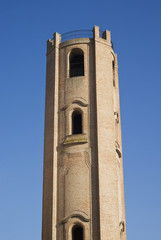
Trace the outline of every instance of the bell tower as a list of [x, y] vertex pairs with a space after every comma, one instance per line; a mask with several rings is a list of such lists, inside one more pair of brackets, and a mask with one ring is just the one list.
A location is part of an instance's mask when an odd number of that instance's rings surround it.
[[62, 34], [55, 33], [53, 39], [49, 39], [47, 43], [46, 97], [45, 112], [44, 162], [43, 193], [42, 240], [126, 240], [126, 231], [122, 156], [120, 113], [119, 97], [118, 74], [117, 56], [114, 52], [109, 31], [100, 32], [99, 27], [95, 26], [93, 31], [79, 31]]

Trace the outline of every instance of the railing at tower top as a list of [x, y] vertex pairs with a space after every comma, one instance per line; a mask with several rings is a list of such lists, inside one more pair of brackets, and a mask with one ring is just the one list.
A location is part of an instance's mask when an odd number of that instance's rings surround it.
[[[75, 30], [77, 31], [72, 31], [62, 34], [61, 35], [61, 42], [62, 42], [73, 39], [78, 38], [93, 38], [93, 30]], [[99, 34], [100, 38], [103, 38], [103, 35], [104, 31], [100, 30], [99, 29]], [[113, 44], [111, 41], [111, 43], [113, 49]]]
[[61, 40], [62, 42], [73, 39], [78, 38], [93, 38], [93, 31], [91, 30], [78, 30], [76, 31], [72, 31], [65, 33], [61, 35]]

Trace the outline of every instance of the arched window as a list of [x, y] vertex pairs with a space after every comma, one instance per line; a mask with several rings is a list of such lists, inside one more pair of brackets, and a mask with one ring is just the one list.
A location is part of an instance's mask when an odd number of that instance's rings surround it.
[[79, 110], [75, 110], [72, 114], [72, 134], [82, 134], [82, 114]]
[[115, 64], [113, 59], [112, 63], [112, 66], [114, 72], [114, 70]]
[[83, 76], [84, 76], [84, 55], [82, 50], [80, 49], [76, 49], [78, 48], [74, 49], [71, 51], [70, 58], [70, 77]]
[[83, 240], [83, 228], [81, 226], [75, 225], [72, 229], [72, 240]]
[[115, 64], [113, 59], [112, 63], [112, 67], [113, 75], [113, 85], [115, 88]]

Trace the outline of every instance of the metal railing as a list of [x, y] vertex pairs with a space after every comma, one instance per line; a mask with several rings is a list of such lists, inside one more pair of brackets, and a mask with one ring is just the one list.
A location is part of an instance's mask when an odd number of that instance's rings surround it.
[[78, 38], [93, 38], [93, 31], [91, 30], [75, 30], [77, 31], [73, 31], [65, 33], [61, 35], [61, 40], [62, 42], [73, 39]]
[[[78, 38], [93, 38], [93, 30], [75, 30], [77, 31], [72, 31], [62, 34], [61, 35], [61, 42], [62, 42], [73, 39]], [[103, 38], [103, 32], [105, 31], [99, 30], [99, 37], [102, 38]], [[112, 49], [113, 47], [114, 49], [113, 44], [111, 41], [112, 47]]]

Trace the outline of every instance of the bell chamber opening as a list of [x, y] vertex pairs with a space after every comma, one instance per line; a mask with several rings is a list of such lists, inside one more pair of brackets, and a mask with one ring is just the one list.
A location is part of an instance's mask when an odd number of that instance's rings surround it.
[[72, 50], [70, 56], [70, 74], [69, 72], [70, 77], [84, 76], [84, 55], [82, 50], [77, 48], [76, 48]]

